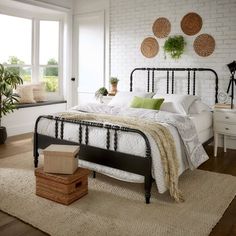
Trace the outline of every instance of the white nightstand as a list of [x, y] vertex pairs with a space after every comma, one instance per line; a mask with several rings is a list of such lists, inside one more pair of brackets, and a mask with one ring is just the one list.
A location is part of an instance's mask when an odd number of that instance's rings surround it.
[[215, 108], [214, 111], [214, 155], [216, 158], [217, 154], [218, 138], [218, 134], [222, 134], [224, 139], [224, 152], [226, 152], [226, 136], [236, 136], [236, 109], [231, 109]]

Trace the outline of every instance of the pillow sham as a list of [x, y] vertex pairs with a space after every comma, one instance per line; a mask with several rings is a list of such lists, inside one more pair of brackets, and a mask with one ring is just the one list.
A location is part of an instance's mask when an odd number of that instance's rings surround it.
[[[166, 107], [161, 107], [160, 111], [161, 110], [162, 110], [172, 112], [186, 115], [189, 114], [189, 109], [193, 102], [200, 99], [198, 96], [190, 95], [169, 94], [168, 94], [156, 94], [152, 97], [155, 98], [159, 98], [161, 97], [165, 99], [165, 102], [168, 102], [168, 106], [167, 110], [164, 109], [167, 107], [167, 104], [165, 104]], [[171, 106], [173, 108], [168, 108]], [[172, 103], [171, 105], [169, 104]], [[174, 111], [169, 111], [172, 110]]]
[[153, 95], [153, 93], [141, 92], [117, 92], [117, 93], [114, 97], [108, 104], [110, 106], [128, 107], [131, 105], [132, 101], [135, 96], [147, 98], [151, 98]]
[[45, 84], [42, 82], [43, 83], [34, 84], [30, 85], [32, 86], [34, 99], [36, 102], [40, 102], [48, 100], [47, 99], [45, 88]]
[[32, 86], [30, 85], [21, 85], [17, 86], [15, 93], [20, 97], [17, 98], [19, 103], [35, 103], [36, 101], [34, 99]]
[[211, 110], [209, 106], [206, 104], [202, 102], [197, 100], [198, 101], [192, 102], [194, 103], [190, 106], [189, 110], [189, 114], [198, 114], [205, 111], [209, 111]]
[[131, 104], [130, 107], [135, 108], [142, 108], [155, 110], [159, 110], [162, 103], [163, 103], [164, 99], [162, 98], [153, 99], [151, 98], [147, 98], [139, 97], [135, 96], [133, 99]]
[[176, 108], [174, 103], [172, 102], [166, 102], [164, 101], [161, 105], [160, 110], [163, 111], [174, 113], [179, 113], [179, 112]]

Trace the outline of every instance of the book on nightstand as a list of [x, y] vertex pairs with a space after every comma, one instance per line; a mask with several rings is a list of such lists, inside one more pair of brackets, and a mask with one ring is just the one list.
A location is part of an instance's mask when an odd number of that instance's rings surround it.
[[[227, 109], [231, 109], [231, 104], [228, 104], [218, 103], [214, 105], [214, 108], [218, 108]], [[234, 106], [233, 107], [234, 109]]]

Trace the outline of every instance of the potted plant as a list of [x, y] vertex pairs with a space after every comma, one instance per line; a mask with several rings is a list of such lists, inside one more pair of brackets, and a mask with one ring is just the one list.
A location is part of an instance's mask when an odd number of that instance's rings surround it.
[[112, 77], [110, 78], [111, 90], [109, 94], [111, 95], [115, 95], [117, 91], [117, 85], [119, 81], [117, 77]]
[[[171, 58], [175, 59], [179, 59], [183, 53], [184, 52], [184, 48], [186, 44], [186, 43], [183, 36], [179, 35], [175, 35], [175, 36], [170, 37], [166, 40], [163, 49], [164, 47], [164, 52], [170, 54]], [[166, 54], [165, 55], [166, 58]]]
[[7, 137], [6, 127], [1, 126], [1, 121], [2, 117], [8, 113], [12, 112], [16, 107], [14, 102], [18, 102], [17, 97], [18, 99], [18, 95], [13, 93], [13, 89], [15, 89], [18, 84], [22, 84], [24, 82], [23, 81], [20, 76], [17, 75], [11, 72], [4, 68], [4, 67], [1, 63], [0, 66], [0, 144], [4, 144]]
[[106, 96], [108, 93], [107, 89], [104, 87], [102, 87], [98, 89], [95, 93], [95, 97], [97, 100], [102, 98], [102, 96]]

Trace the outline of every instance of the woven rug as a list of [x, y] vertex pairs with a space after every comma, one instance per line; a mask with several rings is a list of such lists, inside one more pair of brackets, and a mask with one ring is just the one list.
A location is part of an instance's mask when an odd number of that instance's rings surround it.
[[176, 203], [166, 194], [162, 195], [158, 194], [156, 189], [153, 185], [151, 204], [144, 204], [143, 185], [122, 182], [99, 174], [96, 179], [89, 178], [89, 194], [67, 207], [39, 197], [35, 195], [35, 181], [32, 157], [32, 152], [5, 158], [0, 160], [0, 209], [52, 235], [64, 235], [71, 236], [75, 235], [98, 236], [110, 235], [114, 236], [137, 235], [159, 235], [181, 236], [186, 235], [190, 236], [194, 235], [199, 236], [209, 234], [211, 230], [219, 220], [230, 203], [233, 199], [236, 193], [236, 177], [199, 170], [191, 171], [187, 171], [180, 177], [180, 188], [183, 192], [186, 200], [184, 203]]

